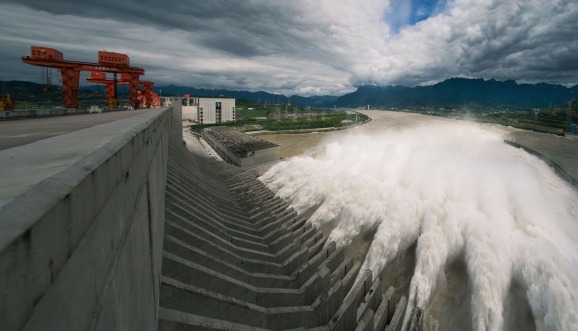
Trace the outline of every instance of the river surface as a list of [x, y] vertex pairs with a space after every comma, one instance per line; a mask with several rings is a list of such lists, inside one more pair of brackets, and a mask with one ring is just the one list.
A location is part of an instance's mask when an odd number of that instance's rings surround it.
[[363, 111], [374, 120], [364, 126], [340, 131], [299, 134], [264, 135], [260, 138], [279, 144], [284, 160], [260, 178], [279, 196], [305, 215], [333, 241], [363, 262], [362, 267], [382, 276], [385, 286], [394, 286], [398, 293], [408, 296], [410, 306], [424, 308], [426, 321], [437, 320], [441, 330], [578, 330], [578, 193], [575, 187], [560, 178], [546, 163], [520, 149], [505, 144], [502, 140], [507, 139], [538, 150], [578, 179], [578, 141], [571, 139], [495, 125], [473, 123], [401, 112]]

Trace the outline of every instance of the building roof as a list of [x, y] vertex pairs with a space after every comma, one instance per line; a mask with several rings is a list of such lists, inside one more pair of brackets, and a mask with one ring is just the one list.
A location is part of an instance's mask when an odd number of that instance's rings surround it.
[[231, 151], [241, 157], [247, 156], [248, 152], [253, 152], [259, 150], [275, 147], [279, 146], [272, 143], [246, 134], [232, 128], [221, 126], [216, 127], [206, 128], [205, 131], [215, 137]]

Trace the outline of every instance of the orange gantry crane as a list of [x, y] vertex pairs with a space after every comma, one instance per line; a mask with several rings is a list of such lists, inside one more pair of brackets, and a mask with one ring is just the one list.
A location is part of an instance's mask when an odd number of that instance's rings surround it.
[[[101, 84], [105, 84], [106, 90], [106, 97], [110, 107], [111, 106], [116, 103], [116, 84], [126, 85], [130, 85], [130, 76], [126, 74], [121, 74], [120, 79], [109, 79], [104, 72], [91, 72], [90, 77], [86, 79], [89, 82]], [[153, 90], [154, 83], [150, 81], [139, 81], [139, 86], [144, 86], [144, 91], [137, 91], [139, 103], [139, 108], [144, 107], [148, 108], [155, 107], [160, 107], [160, 98]]]
[[64, 60], [62, 53], [55, 49], [37, 46], [31, 46], [31, 55], [22, 57], [22, 62], [33, 65], [44, 67], [56, 68], [61, 72], [65, 107], [68, 108], [78, 108], [78, 96], [80, 73], [82, 71], [101, 72], [106, 73], [106, 72], [124, 75], [129, 87], [129, 102], [135, 109], [139, 108], [138, 92], [139, 80], [139, 76], [145, 73], [144, 69], [137, 67], [131, 67], [128, 55], [105, 51], [98, 51], [98, 63], [94, 63]]

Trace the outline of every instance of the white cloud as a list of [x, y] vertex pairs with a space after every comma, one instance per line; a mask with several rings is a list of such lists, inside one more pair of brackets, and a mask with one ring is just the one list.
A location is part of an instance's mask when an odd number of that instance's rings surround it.
[[26, 4], [0, 5], [0, 52], [4, 59], [0, 66], [3, 73], [0, 79], [34, 79], [31, 69], [20, 63], [20, 56], [25, 54], [32, 43], [60, 49], [68, 59], [95, 59], [97, 50], [106, 49], [128, 53], [133, 63], [147, 69], [146, 78], [161, 84], [189, 85], [197, 87], [260, 90], [289, 94], [342, 94], [350, 91], [360, 84], [389, 84], [416, 85], [443, 80], [452, 76], [512, 79], [527, 82], [576, 83], [578, 68], [574, 56], [578, 51], [578, 43], [575, 33], [578, 29], [578, 3], [570, 0], [558, 0], [548, 3], [538, 0], [466, 0], [440, 1], [433, 11], [434, 15], [412, 26], [406, 26], [397, 33], [394, 22], [386, 18], [396, 14], [403, 22], [411, 12], [411, 7], [391, 13], [389, 1], [370, 0], [360, 1], [351, 0], [336, 2], [331, 0], [278, 2], [265, 0], [235, 1], [211, 1], [184, 6], [178, 1], [143, 6], [132, 2], [57, 0], [49, 3], [32, 0]]

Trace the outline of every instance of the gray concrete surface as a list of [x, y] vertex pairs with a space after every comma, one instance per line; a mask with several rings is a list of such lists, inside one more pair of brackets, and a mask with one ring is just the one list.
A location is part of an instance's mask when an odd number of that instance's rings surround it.
[[144, 113], [159, 111], [159, 109], [140, 109], [142, 110], [108, 112], [104, 113], [82, 114], [41, 118], [29, 118], [14, 120], [0, 121], [0, 150], [11, 148], [31, 143], [40, 140], [68, 133], [90, 127], [134, 116], [140, 115]]
[[0, 297], [0, 330], [127, 330], [131, 329], [155, 330], [158, 308], [164, 214], [164, 194], [168, 145], [172, 114], [170, 110], [156, 110], [130, 114], [129, 118], [87, 128], [0, 152], [0, 163], [4, 171], [0, 184], [2, 200], [0, 210]]
[[573, 184], [578, 183], [578, 140], [558, 136], [554, 135], [524, 130], [517, 130], [509, 134], [507, 139], [529, 150], [537, 152], [541, 155], [550, 160], [558, 166], [573, 179]]
[[[57, 135], [53, 137], [44, 139], [15, 148], [11, 148], [0, 151], [0, 168], [2, 172], [0, 179], [0, 208], [13, 198], [22, 194], [35, 185], [69, 168], [90, 154], [97, 152], [118, 139], [124, 134], [134, 135], [134, 127], [138, 125], [143, 126], [160, 114], [161, 110], [149, 111], [123, 112], [117, 113], [82, 115], [18, 121], [7, 123], [0, 123], [1, 140], [4, 145], [13, 138], [13, 143], [20, 141], [16, 132], [29, 132], [29, 138], [39, 139]], [[101, 122], [111, 122], [107, 124], [97, 124]]]
[[365, 271], [353, 289], [362, 264], [345, 257], [341, 249], [336, 249], [335, 243], [326, 243], [326, 238], [308, 222], [300, 217], [258, 180], [252, 171], [237, 168], [210, 158], [202, 149], [171, 143], [167, 181], [165, 238], [160, 305], [159, 330], [228, 329], [242, 330], [265, 329], [275, 330], [301, 328], [352, 330], [356, 328], [373, 330], [375, 325], [385, 328], [390, 319], [391, 291], [384, 297], [381, 280], [373, 279], [370, 272]]

